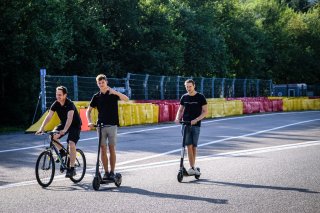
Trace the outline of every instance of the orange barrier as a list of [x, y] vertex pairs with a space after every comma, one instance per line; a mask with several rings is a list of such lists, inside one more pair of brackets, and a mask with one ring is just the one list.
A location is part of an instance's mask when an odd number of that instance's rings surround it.
[[79, 111], [80, 117], [82, 122], [81, 131], [88, 131], [92, 130], [88, 127], [88, 122], [86, 116], [86, 110], [85, 108], [81, 108]]

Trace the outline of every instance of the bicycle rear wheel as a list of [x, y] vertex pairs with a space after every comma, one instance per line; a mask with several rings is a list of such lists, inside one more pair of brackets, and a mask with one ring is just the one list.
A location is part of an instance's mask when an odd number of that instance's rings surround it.
[[86, 172], [86, 159], [84, 154], [81, 149], [76, 149], [76, 159], [74, 169], [75, 167], [76, 175], [70, 178], [74, 183], [76, 183], [80, 182], [83, 178]]
[[54, 177], [55, 171], [55, 165], [53, 156], [51, 152], [46, 150], [47, 151], [43, 151], [39, 156], [36, 163], [35, 172], [37, 181], [42, 187], [46, 187], [50, 185], [52, 182]]

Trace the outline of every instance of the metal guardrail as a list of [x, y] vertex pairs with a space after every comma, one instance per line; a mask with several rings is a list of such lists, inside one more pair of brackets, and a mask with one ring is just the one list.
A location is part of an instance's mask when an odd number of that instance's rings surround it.
[[[196, 90], [202, 93], [208, 98], [251, 97], [270, 96], [272, 93], [273, 85], [271, 80], [249, 79], [210, 78], [198, 77], [166, 76], [147, 75], [128, 73], [125, 78], [108, 78], [108, 85], [117, 90], [127, 95], [130, 99], [139, 100], [178, 100], [186, 91], [184, 85], [185, 80], [192, 78], [196, 84]], [[42, 112], [43, 114], [55, 99], [55, 87], [62, 85], [68, 87], [68, 97], [75, 101], [89, 101], [98, 90], [95, 77], [67, 76], [57, 76], [47, 75], [45, 69], [41, 69], [40, 72]]]

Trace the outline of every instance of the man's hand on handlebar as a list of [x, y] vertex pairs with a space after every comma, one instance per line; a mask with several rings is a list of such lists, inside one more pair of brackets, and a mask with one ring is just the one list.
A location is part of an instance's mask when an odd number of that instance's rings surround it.
[[93, 129], [95, 125], [94, 124], [90, 122], [89, 124], [88, 122], [88, 127], [90, 127], [90, 129]]
[[175, 121], [173, 121], [177, 124], [180, 124], [180, 120], [179, 119], [175, 119]]

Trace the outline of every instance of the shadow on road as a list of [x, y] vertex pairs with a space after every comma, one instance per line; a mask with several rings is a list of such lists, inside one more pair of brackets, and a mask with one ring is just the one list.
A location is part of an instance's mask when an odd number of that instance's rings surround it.
[[194, 180], [187, 183], [195, 183], [199, 184], [204, 183], [209, 183], [217, 185], [224, 185], [236, 187], [246, 188], [251, 189], [249, 188], [260, 189], [269, 189], [273, 190], [290, 191], [294, 191], [298, 192], [315, 194], [319, 194], [320, 192], [312, 191], [311, 191], [308, 189], [303, 188], [287, 187], [276, 186], [260, 185], [253, 184], [235, 183], [229, 182], [213, 181], [206, 179], [202, 179], [198, 180]]
[[209, 203], [220, 204], [228, 204], [228, 200], [224, 199], [218, 199], [199, 197], [186, 195], [174, 194], [170, 194], [158, 192], [149, 191], [144, 189], [137, 188], [126, 186], [122, 186], [118, 188], [114, 187], [111, 188], [109, 187], [102, 188], [99, 190], [104, 191], [109, 191], [111, 190], [115, 192], [121, 193], [125, 193], [142, 195], [150, 197], [165, 198], [176, 199], [181, 200], [204, 201]]

